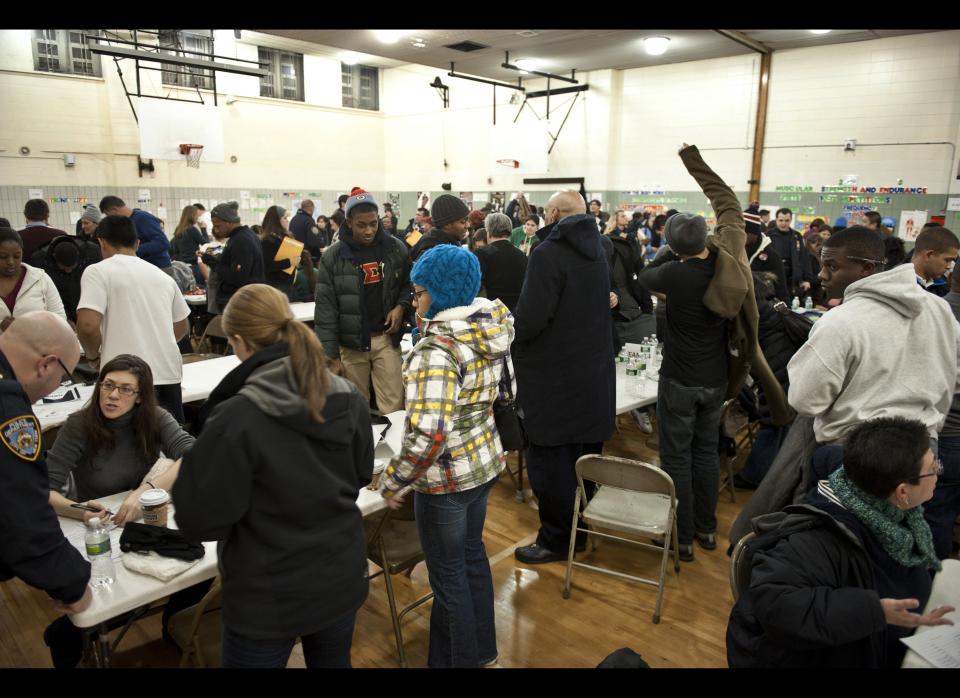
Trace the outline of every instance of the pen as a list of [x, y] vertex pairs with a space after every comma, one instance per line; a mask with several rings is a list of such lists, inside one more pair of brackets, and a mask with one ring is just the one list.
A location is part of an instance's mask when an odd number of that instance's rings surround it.
[[92, 512], [98, 512], [105, 511], [108, 516], [113, 516], [113, 512], [108, 509], [99, 509], [86, 505], [78, 503], [71, 503], [71, 508], [81, 509], [82, 510]]

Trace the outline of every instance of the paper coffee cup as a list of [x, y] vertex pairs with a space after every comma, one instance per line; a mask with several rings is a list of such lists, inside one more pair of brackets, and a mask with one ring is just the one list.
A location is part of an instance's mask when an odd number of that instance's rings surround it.
[[170, 497], [167, 491], [162, 489], [150, 489], [141, 494], [139, 498], [139, 503], [143, 511], [143, 520], [144, 524], [162, 527], [167, 527], [168, 508]]

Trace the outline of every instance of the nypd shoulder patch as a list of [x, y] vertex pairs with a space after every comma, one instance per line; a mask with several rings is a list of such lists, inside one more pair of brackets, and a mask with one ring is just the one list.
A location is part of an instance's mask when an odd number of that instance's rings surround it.
[[0, 425], [0, 441], [18, 457], [31, 462], [36, 461], [40, 453], [41, 434], [37, 419], [32, 415], [23, 415], [14, 418]]

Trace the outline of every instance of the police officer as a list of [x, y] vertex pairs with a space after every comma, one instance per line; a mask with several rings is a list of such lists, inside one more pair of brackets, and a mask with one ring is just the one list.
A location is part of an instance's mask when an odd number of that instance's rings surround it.
[[0, 337], [0, 491], [0, 580], [18, 577], [32, 586], [42, 589], [51, 597], [55, 609], [65, 613], [75, 613], [87, 609], [92, 599], [89, 585], [90, 565], [63, 535], [56, 515], [49, 504], [49, 480], [41, 443], [41, 431], [30, 404], [54, 391], [76, 366], [80, 356], [79, 342], [67, 322], [47, 310], [27, 313], [16, 319]]

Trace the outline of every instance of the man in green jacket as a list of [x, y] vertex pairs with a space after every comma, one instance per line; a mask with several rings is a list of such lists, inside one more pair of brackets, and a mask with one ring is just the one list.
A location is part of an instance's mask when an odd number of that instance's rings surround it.
[[321, 258], [317, 271], [315, 330], [334, 371], [344, 375], [358, 386], [362, 395], [368, 400], [371, 377], [379, 410], [385, 414], [403, 409], [403, 390], [400, 345], [404, 316], [412, 306], [412, 293], [409, 278], [411, 267], [409, 254], [403, 242], [384, 231], [380, 222], [378, 204], [370, 193], [355, 187], [344, 206], [345, 222], [340, 231], [340, 239], [330, 247]]

